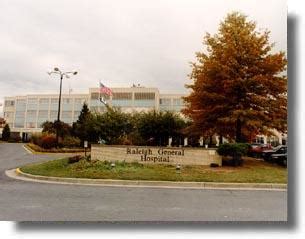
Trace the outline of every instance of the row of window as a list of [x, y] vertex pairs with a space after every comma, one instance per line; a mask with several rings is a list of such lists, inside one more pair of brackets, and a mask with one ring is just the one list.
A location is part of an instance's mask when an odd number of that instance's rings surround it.
[[[17, 99], [16, 101], [16, 105], [22, 106], [26, 105], [26, 103], [36, 105], [39, 103], [40, 104], [49, 104], [49, 103], [51, 99], [51, 104], [58, 104], [58, 99], [56, 98], [39, 98], [41, 99], [35, 98], [30, 98], [26, 99]], [[80, 104], [82, 105], [86, 100], [87, 99], [81, 98], [75, 98], [74, 100], [74, 104]], [[62, 103], [65, 104], [69, 104], [73, 103], [73, 99], [71, 98], [62, 98]], [[5, 106], [8, 107], [13, 106], [15, 105], [15, 101], [13, 100], [6, 100], [5, 102]]]
[[[134, 93], [134, 99], [137, 100], [155, 100], [155, 93], [151, 92], [137, 92], [139, 93]], [[132, 93], [130, 92], [114, 92], [112, 96], [112, 100], [132, 100]], [[98, 93], [99, 92], [95, 92], [91, 93], [91, 99], [96, 100], [102, 97], [109, 100], [111, 98], [107, 95]]]
[[[184, 103], [183, 99], [177, 98], [172, 99], [173, 101], [173, 105], [176, 106], [183, 106], [184, 104]], [[169, 98], [161, 98], [159, 101], [160, 105], [171, 105], [171, 99]]]

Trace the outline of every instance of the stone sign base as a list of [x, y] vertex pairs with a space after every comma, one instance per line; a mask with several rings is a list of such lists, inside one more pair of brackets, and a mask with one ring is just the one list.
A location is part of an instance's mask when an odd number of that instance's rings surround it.
[[218, 155], [215, 149], [189, 148], [165, 147], [136, 146], [115, 146], [95, 145], [91, 145], [91, 159], [95, 160], [110, 161], [123, 161], [130, 162], [149, 163], [168, 164], [193, 165], [209, 165], [212, 163], [218, 164], [220, 166], [222, 165], [222, 161], [221, 156]]

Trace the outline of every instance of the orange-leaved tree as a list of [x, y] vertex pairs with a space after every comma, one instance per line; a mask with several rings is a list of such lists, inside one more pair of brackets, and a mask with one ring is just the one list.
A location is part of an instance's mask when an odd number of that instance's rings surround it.
[[193, 83], [185, 86], [192, 91], [185, 99], [187, 106], [183, 112], [192, 119], [194, 130], [203, 134], [209, 133], [225, 136], [238, 142], [246, 141], [250, 134], [271, 134], [274, 129], [285, 133], [287, 129], [287, 83], [286, 70], [287, 60], [284, 52], [272, 52], [274, 43], [269, 43], [269, 31], [258, 31], [255, 22], [249, 21], [245, 15], [237, 12], [229, 13], [221, 24], [216, 35], [206, 34], [203, 42], [206, 47], [205, 51], [196, 53], [198, 63], [192, 63], [192, 72], [190, 76]]

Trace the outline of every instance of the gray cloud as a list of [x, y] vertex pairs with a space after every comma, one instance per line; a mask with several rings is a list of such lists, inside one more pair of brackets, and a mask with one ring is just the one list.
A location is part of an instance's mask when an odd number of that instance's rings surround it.
[[134, 82], [147, 86], [159, 87], [162, 92], [186, 92], [184, 85], [189, 82], [187, 75], [191, 70], [189, 62], [195, 60], [195, 52], [203, 49], [202, 38], [206, 32], [215, 33], [221, 20], [231, 11], [238, 10], [248, 15], [250, 20], [255, 20], [260, 28], [271, 30], [271, 41], [276, 42], [276, 50], [286, 50], [286, 21], [287, 17], [286, 1], [272, 0], [265, 1], [251, 0], [216, 0], [212, 1], [196, 0], [160, 0], [156, 1], [122, 0], [69, 1], [65, 0], [26, 1], [2, 0], [0, 4], [1, 13], [0, 18], [0, 102], [3, 102], [3, 96], [47, 92], [58, 93], [58, 82], [55, 77], [50, 77], [46, 74], [47, 70], [57, 66], [66, 70], [79, 70], [79, 75], [64, 83], [64, 91], [67, 92], [69, 83], [75, 92], [87, 92], [87, 88], [97, 86], [99, 79], [110, 87], [121, 86], [131, 86]]

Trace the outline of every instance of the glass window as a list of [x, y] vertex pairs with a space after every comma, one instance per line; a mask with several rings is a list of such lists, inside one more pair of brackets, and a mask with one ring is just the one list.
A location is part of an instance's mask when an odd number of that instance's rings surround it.
[[132, 105], [132, 100], [112, 100], [112, 104], [113, 106], [124, 107], [131, 107]]
[[17, 99], [16, 103], [19, 104], [26, 104], [26, 100], [24, 99]]
[[58, 113], [58, 111], [56, 110], [51, 110], [50, 113], [50, 120], [52, 121], [56, 119], [57, 119]]
[[15, 116], [15, 118], [24, 118], [25, 116], [25, 111], [16, 111]]
[[15, 102], [14, 100], [6, 100], [5, 102], [5, 106], [8, 107], [14, 106]]
[[83, 98], [75, 98], [74, 100], [75, 104], [83, 104], [85, 101], [85, 99]]
[[80, 111], [74, 111], [74, 119], [78, 119], [79, 115], [80, 115]]
[[58, 98], [52, 98], [51, 100], [51, 104], [58, 104]]
[[155, 101], [153, 100], [138, 100], [134, 101], [134, 106], [137, 107], [154, 107], [155, 105]]
[[24, 99], [17, 99], [16, 102], [16, 111], [24, 111], [26, 107], [26, 100]]
[[72, 99], [68, 98], [63, 98], [63, 104], [68, 104], [72, 103]]
[[64, 118], [72, 118], [72, 111], [62, 111], [62, 113], [61, 117]]
[[29, 128], [35, 128], [36, 127], [36, 123], [34, 122], [27, 122], [26, 127]]
[[39, 104], [48, 104], [49, 102], [49, 98], [40, 98], [39, 100]]
[[173, 99], [173, 105], [181, 105], [182, 103], [181, 99]]
[[36, 98], [28, 98], [28, 104], [37, 104], [38, 103], [38, 99]]
[[93, 92], [95, 93], [91, 93], [91, 99], [99, 99], [99, 93]]
[[14, 125], [16, 129], [17, 128], [23, 128], [24, 126], [24, 122], [22, 121], [15, 121]]
[[132, 93], [124, 92], [116, 92], [114, 93], [113, 94], [112, 99], [115, 100], [132, 100]]
[[38, 118], [42, 118], [47, 119], [48, 117], [48, 111], [46, 110], [40, 110], [38, 113]]
[[170, 105], [171, 104], [171, 100], [167, 98], [161, 98], [160, 101], [160, 105]]
[[155, 98], [155, 93], [151, 92], [138, 92], [140, 93], [135, 93], [135, 100], [154, 100]]
[[36, 118], [36, 115], [37, 111], [35, 110], [28, 110], [27, 113], [27, 117]]

